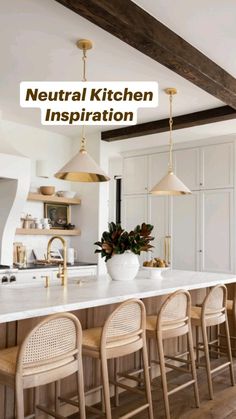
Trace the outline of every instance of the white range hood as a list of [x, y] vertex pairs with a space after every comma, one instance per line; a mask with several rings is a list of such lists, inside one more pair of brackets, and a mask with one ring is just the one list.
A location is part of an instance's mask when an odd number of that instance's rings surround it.
[[21, 155], [4, 141], [0, 139], [0, 264], [13, 266], [13, 244], [17, 225], [18, 225], [21, 214], [26, 201], [30, 185], [30, 159]]

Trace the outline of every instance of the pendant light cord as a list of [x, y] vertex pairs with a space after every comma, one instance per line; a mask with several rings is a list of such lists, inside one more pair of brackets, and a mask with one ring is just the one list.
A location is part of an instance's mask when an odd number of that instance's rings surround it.
[[169, 160], [168, 169], [169, 173], [173, 172], [173, 137], [172, 139], [173, 124], [172, 109], [173, 95], [171, 92], [169, 95]]
[[[86, 52], [87, 52], [86, 48], [83, 48], [83, 54], [82, 59], [83, 63], [82, 78], [82, 82], [86, 82], [87, 81], [86, 74], [87, 66], [86, 68], [87, 60], [87, 56]], [[85, 150], [86, 141], [85, 132], [85, 125], [82, 126], [81, 143], [81, 150]]]

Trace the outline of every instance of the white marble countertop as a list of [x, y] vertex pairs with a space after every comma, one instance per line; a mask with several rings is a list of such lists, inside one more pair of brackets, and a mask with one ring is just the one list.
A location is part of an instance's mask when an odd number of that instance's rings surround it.
[[47, 315], [60, 312], [70, 311], [116, 303], [121, 302], [130, 298], [144, 298], [165, 295], [175, 291], [180, 288], [190, 290], [205, 288], [211, 286], [221, 283], [227, 284], [236, 282], [236, 275], [176, 270], [168, 270], [163, 275], [163, 279], [150, 279], [146, 277], [146, 272], [140, 271], [138, 277], [132, 281], [111, 281], [108, 276], [92, 277], [81, 277], [69, 281], [67, 288], [64, 288], [59, 285], [54, 285], [49, 288], [45, 288], [37, 285], [22, 285], [0, 286], [0, 323]]

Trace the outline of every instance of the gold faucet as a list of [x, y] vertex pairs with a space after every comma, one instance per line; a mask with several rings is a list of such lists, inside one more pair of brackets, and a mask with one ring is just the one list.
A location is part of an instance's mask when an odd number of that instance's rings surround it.
[[63, 246], [63, 266], [62, 268], [60, 264], [59, 266], [59, 270], [57, 276], [57, 277], [61, 279], [61, 285], [63, 286], [67, 286], [68, 273], [67, 272], [67, 245], [65, 239], [62, 237], [57, 235], [52, 237], [51, 238], [48, 242], [47, 249], [47, 258], [48, 262], [52, 261], [51, 257], [50, 259], [51, 246], [53, 241], [57, 239], [60, 240]]

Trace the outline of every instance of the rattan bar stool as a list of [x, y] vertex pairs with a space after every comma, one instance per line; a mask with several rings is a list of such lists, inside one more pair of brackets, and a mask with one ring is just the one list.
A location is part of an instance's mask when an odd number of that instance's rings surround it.
[[[233, 288], [232, 299], [227, 299], [226, 304], [229, 327], [231, 345], [231, 349], [233, 356], [236, 356], [236, 284], [234, 284]], [[226, 336], [225, 331], [222, 327], [219, 333], [219, 340], [221, 343], [221, 345], [225, 345], [222, 347], [225, 347]]]
[[[80, 409], [80, 418], [85, 419], [85, 405], [81, 347], [82, 339], [82, 331], [79, 320], [73, 314], [65, 313], [47, 317], [31, 330], [20, 346], [0, 350], [0, 383], [15, 389], [15, 407], [16, 419], [24, 419], [24, 389], [35, 388], [35, 417], [37, 417], [38, 410], [56, 418], [64, 418], [59, 413], [59, 403], [57, 390], [59, 380], [76, 373], [76, 376]], [[37, 387], [54, 382], [56, 383], [55, 400], [55, 411], [52, 410], [39, 404], [39, 388]]]
[[[229, 330], [226, 305], [227, 299], [227, 288], [223, 285], [217, 285], [211, 289], [205, 298], [201, 307], [196, 306], [191, 309], [191, 317], [192, 325], [196, 327], [196, 347], [197, 365], [205, 367], [206, 369], [208, 385], [210, 399], [213, 399], [213, 395], [212, 374], [227, 367], [229, 367], [231, 381], [232, 387], [234, 384], [234, 376], [232, 356], [231, 350]], [[225, 351], [223, 352], [219, 342], [219, 338], [217, 335], [215, 340], [210, 341], [208, 337], [207, 329], [213, 326], [218, 326], [224, 323], [225, 325], [225, 329], [226, 345], [228, 361], [212, 369], [211, 370], [210, 353], [214, 353], [218, 357], [221, 355], [226, 355]], [[200, 359], [199, 351], [203, 351], [205, 358], [205, 363], [202, 363]], [[201, 329], [202, 337], [202, 342], [199, 342], [199, 329]]]
[[[120, 417], [120, 418], [127, 419], [147, 409], [149, 419], [153, 419], [153, 415], [151, 391], [146, 344], [145, 331], [146, 317], [144, 304], [139, 300], [135, 299], [131, 299], [119, 305], [107, 319], [104, 326], [85, 330], [83, 332], [83, 343], [82, 347], [83, 355], [94, 358], [99, 359], [101, 363], [102, 379], [105, 411], [105, 415], [107, 419], [112, 419], [108, 370], [108, 365], [107, 363], [109, 359], [116, 359], [123, 356], [134, 353], [141, 350], [142, 351], [145, 385], [145, 390], [147, 401], [146, 403]], [[117, 387], [132, 391], [143, 396], [144, 392], [136, 387], [132, 388], [124, 384], [117, 380], [111, 383], [114, 384], [117, 392]], [[92, 406], [92, 411], [98, 414], [104, 415], [104, 412]]]
[[[157, 315], [147, 316], [147, 321], [146, 330], [148, 339], [153, 339], [157, 342], [158, 361], [152, 361], [152, 363], [156, 363], [160, 365], [160, 370], [166, 418], [169, 419], [170, 415], [169, 396], [174, 393], [188, 386], [193, 385], [196, 407], [199, 407], [199, 396], [194, 352], [190, 317], [191, 303], [191, 298], [189, 292], [183, 290], [179, 290], [168, 296], [162, 305]], [[172, 356], [165, 356], [164, 351], [164, 340], [172, 338], [178, 338], [185, 335], [187, 336], [188, 350], [183, 354]], [[171, 390], [168, 390], [166, 367], [172, 369], [182, 372], [189, 373], [192, 378], [183, 384], [178, 386]], [[177, 366], [172, 364], [171, 361], [178, 361], [182, 366]], [[187, 365], [184, 369], [183, 364]]]

